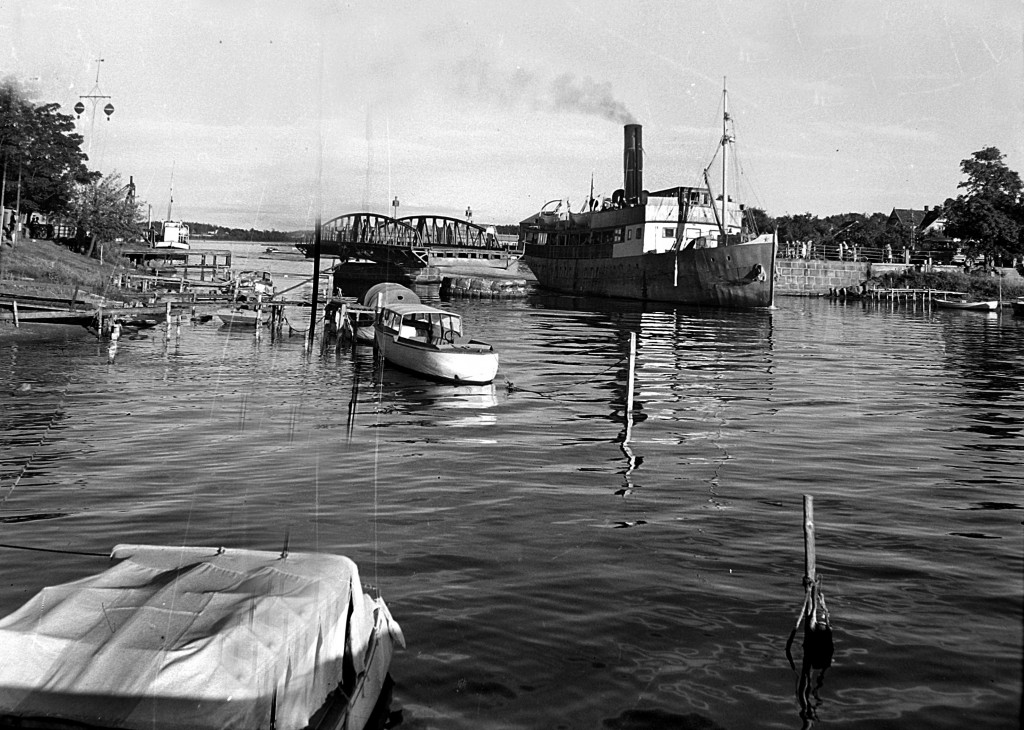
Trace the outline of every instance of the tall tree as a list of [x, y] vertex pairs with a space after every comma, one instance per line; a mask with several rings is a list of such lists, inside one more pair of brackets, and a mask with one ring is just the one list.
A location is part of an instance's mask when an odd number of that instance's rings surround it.
[[73, 117], [59, 112], [59, 105], [54, 103], [36, 105], [29, 101], [26, 93], [15, 79], [9, 77], [0, 82], [0, 169], [6, 182], [2, 203], [11, 208], [19, 198], [18, 182], [20, 178], [20, 203], [22, 212], [39, 212], [50, 215], [61, 215], [67, 212], [77, 185], [90, 183], [100, 177], [99, 173], [90, 172], [86, 165], [87, 158], [82, 149], [82, 136], [76, 133]]
[[124, 184], [119, 174], [115, 173], [79, 187], [71, 206], [71, 213], [77, 225], [80, 237], [89, 255], [96, 255], [103, 259], [104, 245], [110, 243], [137, 241], [143, 234], [144, 218], [142, 212], [143, 204], [135, 198], [134, 184]]
[[1019, 174], [1006, 166], [1003, 155], [996, 147], [986, 147], [961, 162], [961, 169], [966, 179], [957, 186], [967, 191], [948, 203], [946, 234], [965, 241], [969, 257], [983, 255], [988, 259], [1024, 254], [1024, 213], [1022, 195], [1024, 189]]

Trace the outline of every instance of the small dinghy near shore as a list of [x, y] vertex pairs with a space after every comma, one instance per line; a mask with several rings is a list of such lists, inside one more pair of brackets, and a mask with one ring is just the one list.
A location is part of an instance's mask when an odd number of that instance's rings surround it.
[[932, 300], [937, 308], [992, 312], [997, 311], [999, 307], [999, 302], [995, 300], [985, 301], [969, 301], [939, 298], [935, 298]]
[[217, 310], [216, 314], [221, 320], [223, 325], [231, 327], [242, 327], [255, 328], [258, 319], [262, 324], [266, 324], [269, 319], [267, 311], [263, 310], [258, 312], [254, 309], [236, 308], [225, 308]]
[[118, 545], [110, 555], [118, 563], [100, 574], [44, 589], [0, 624], [0, 726], [43, 728], [91, 727], [160, 730], [218, 730], [229, 727], [287, 730], [363, 729], [384, 687], [394, 645], [404, 646], [403, 634], [382, 600], [364, 595], [356, 565], [344, 556], [197, 547]]

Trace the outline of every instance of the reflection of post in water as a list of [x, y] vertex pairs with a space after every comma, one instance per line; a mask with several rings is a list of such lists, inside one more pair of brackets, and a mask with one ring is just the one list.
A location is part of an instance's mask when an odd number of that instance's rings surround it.
[[[797, 698], [800, 705], [800, 713], [804, 728], [809, 728], [816, 717], [816, 708], [821, 702], [818, 692], [823, 685], [825, 671], [831, 664], [834, 648], [829, 615], [820, 586], [820, 578], [816, 574], [813, 504], [813, 496], [804, 494], [804, 526], [805, 572], [804, 580], [805, 598], [795, 626], [786, 644], [786, 654], [792, 668], [796, 669], [790, 650], [798, 630], [803, 623], [804, 631], [802, 667], [797, 686]], [[815, 670], [819, 672], [816, 680], [812, 676]]]
[[630, 332], [630, 341], [627, 392], [624, 417], [625, 417], [625, 425], [621, 444], [621, 448], [627, 460], [627, 468], [624, 474], [624, 487], [616, 492], [617, 495], [624, 496], [628, 495], [633, 491], [632, 474], [638, 463], [637, 458], [630, 447], [631, 433], [633, 422], [634, 381], [637, 344], [636, 333]]
[[346, 433], [347, 440], [351, 440], [357, 411], [359, 393], [360, 377], [360, 369], [357, 363], [353, 370], [353, 377], [351, 393], [347, 416]]

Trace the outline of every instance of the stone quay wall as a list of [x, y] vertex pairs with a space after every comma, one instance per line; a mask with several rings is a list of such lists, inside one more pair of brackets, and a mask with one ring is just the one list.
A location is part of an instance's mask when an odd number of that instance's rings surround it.
[[868, 262], [851, 262], [791, 259], [776, 259], [775, 293], [779, 295], [821, 295], [844, 287], [858, 290], [862, 282], [872, 277], [872, 265]]

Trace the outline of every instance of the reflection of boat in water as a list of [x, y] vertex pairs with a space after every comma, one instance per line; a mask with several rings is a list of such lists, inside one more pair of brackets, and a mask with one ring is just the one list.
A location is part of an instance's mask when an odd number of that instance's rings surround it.
[[999, 304], [997, 300], [981, 301], [970, 301], [938, 298], [932, 300], [937, 308], [990, 312], [997, 311]]
[[365, 595], [356, 564], [339, 555], [191, 547], [118, 545], [110, 556], [119, 562], [98, 575], [44, 589], [19, 610], [0, 621], [0, 718], [17, 727], [49, 728], [88, 727], [218, 730], [225, 727], [330, 728], [364, 728], [384, 687], [395, 645], [404, 646], [403, 634], [382, 600]]
[[385, 360], [397, 366], [432, 379], [461, 383], [487, 384], [493, 381], [498, 367], [499, 356], [488, 343], [463, 339], [461, 315], [422, 304], [399, 303], [385, 304], [374, 326], [376, 347]]
[[1012, 309], [1014, 315], [1020, 317], [1024, 317], [1024, 299], [1018, 299], [1012, 302]]
[[640, 124], [625, 125], [624, 186], [609, 199], [597, 200], [592, 193], [578, 212], [570, 210], [568, 202], [552, 201], [519, 225], [525, 245], [524, 259], [542, 287], [577, 295], [747, 308], [772, 306], [776, 244], [773, 234], [757, 235], [744, 219], [745, 209], [728, 196], [725, 159], [728, 143], [732, 141], [727, 112], [723, 121], [722, 150], [722, 191], [715, 201], [706, 169], [704, 187], [673, 187], [651, 192], [642, 189], [643, 153]]

